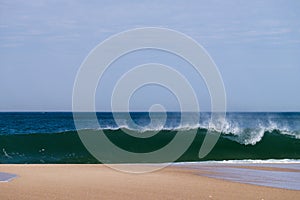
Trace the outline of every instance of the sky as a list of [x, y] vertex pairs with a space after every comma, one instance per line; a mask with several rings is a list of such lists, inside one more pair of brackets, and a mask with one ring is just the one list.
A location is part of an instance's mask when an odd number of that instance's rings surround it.
[[[220, 71], [226, 91], [228, 111], [300, 111], [300, 1], [287, 0], [253, 1], [239, 1], [235, 0], [221, 1], [164, 1], [160, 0], [144, 1], [127, 0], [119, 1], [84, 1], [70, 0], [66, 1], [0, 0], [0, 111], [72, 111], [72, 94], [74, 81], [81, 64], [92, 49], [101, 42], [113, 35], [132, 28], [153, 27], [160, 27], [172, 29], [179, 31], [191, 37], [204, 47], [211, 57]], [[99, 111], [109, 111], [111, 91], [115, 83], [121, 75], [135, 65], [150, 62], [166, 63], [183, 73], [191, 83], [195, 90], [202, 109], [209, 110], [210, 106], [210, 96], [201, 77], [195, 77], [194, 71], [181, 67], [187, 64], [170, 54], [163, 52], [149, 50], [130, 55], [112, 66], [97, 89], [96, 106]], [[171, 92], [152, 84], [137, 91], [130, 101], [130, 108], [137, 111], [146, 110], [153, 104], [158, 103], [165, 105], [167, 110], [177, 110], [178, 102]]]

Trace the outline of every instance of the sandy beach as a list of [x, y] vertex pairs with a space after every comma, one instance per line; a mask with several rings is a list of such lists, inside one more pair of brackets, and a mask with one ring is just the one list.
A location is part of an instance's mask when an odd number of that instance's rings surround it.
[[103, 165], [54, 165], [50, 164], [32, 165], [6, 165], [0, 165], [0, 171], [3, 172], [17, 174], [18, 177], [9, 182], [0, 182], [0, 199], [100, 199], [261, 199], [299, 199], [300, 195], [300, 191], [282, 189], [232, 182], [205, 177], [200, 175], [193, 170], [171, 166], [155, 172], [142, 174], [132, 174], [115, 171]]

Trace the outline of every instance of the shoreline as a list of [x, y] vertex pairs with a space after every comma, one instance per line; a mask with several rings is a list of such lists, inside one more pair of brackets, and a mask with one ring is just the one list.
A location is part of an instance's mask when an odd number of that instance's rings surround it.
[[198, 174], [203, 176], [235, 182], [246, 184], [250, 184], [258, 186], [264, 186], [283, 189], [287, 189], [291, 190], [300, 191], [300, 163], [232, 163], [228, 164], [220, 163], [209, 163], [183, 163], [179, 165], [175, 163], [174, 165], [180, 167], [193, 170]]
[[[0, 167], [0, 172], [16, 174], [18, 177], [8, 182], [0, 183], [1, 194], [0, 192], [0, 199], [7, 199], [11, 198], [18, 199], [80, 199], [84, 198], [89, 199], [171, 199], [236, 199], [240, 198], [245, 199], [299, 199], [300, 195], [300, 190], [289, 190], [241, 183], [208, 177], [202, 174], [206, 172], [202, 169], [192, 169], [180, 166], [176, 166], [172, 165], [160, 170], [154, 172], [142, 174], [132, 174], [121, 172], [111, 169], [104, 165], [94, 164], [2, 164]], [[272, 167], [267, 169], [272, 171]]]

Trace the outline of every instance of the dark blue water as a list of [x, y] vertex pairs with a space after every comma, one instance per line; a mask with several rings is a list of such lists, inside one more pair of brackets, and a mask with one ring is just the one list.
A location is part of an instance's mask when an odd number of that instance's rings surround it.
[[[94, 133], [101, 128], [109, 139], [122, 148], [128, 151], [137, 152], [149, 152], [157, 150], [170, 142], [175, 136], [178, 130], [184, 131], [197, 130], [197, 135], [191, 146], [177, 161], [227, 160], [256, 159], [300, 159], [300, 113], [227, 113], [226, 120], [221, 129], [216, 130], [222, 133], [218, 142], [212, 152], [202, 159], [198, 159], [198, 152], [208, 128], [212, 127], [210, 123], [210, 113], [201, 113], [199, 118], [195, 119], [197, 115], [193, 113], [189, 113], [190, 120], [181, 123], [181, 114], [176, 112], [164, 113], [152, 113], [150, 118], [149, 113], [130, 113], [130, 115], [122, 113], [97, 113], [98, 123], [94, 124], [88, 114], [80, 119], [80, 128]], [[27, 113], [0, 113], [0, 163], [98, 163], [98, 161], [86, 150], [78, 136], [75, 127], [72, 113], [69, 112], [65, 113]], [[148, 134], [152, 132], [157, 132], [161, 133], [145, 140], [137, 139], [134, 137], [126, 135], [122, 129], [132, 130], [140, 134]]]

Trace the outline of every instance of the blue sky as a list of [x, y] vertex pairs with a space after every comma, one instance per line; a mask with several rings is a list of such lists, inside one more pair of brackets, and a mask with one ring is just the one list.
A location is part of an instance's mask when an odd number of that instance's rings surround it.
[[[11, 1], [0, 0], [0, 111], [38, 111], [71, 110], [73, 84], [80, 65], [89, 52], [100, 42], [112, 35], [128, 29], [149, 26], [155, 26], [169, 28], [182, 32], [193, 38], [206, 49], [220, 70], [225, 85], [227, 96], [228, 111], [300, 111], [300, 11], [300, 1], [165, 1], [87, 1], [30, 1]], [[135, 93], [132, 110], [144, 110], [152, 103], [156, 102], [169, 105], [168, 110], [176, 109], [176, 102], [166, 97], [171, 94], [154, 87]], [[169, 56], [156, 52], [144, 53], [126, 61], [119, 65], [135, 64], [135, 60], [146, 61], [151, 61], [150, 57], [156, 57], [158, 62], [168, 60], [168, 65], [179, 65], [180, 61], [164, 58]], [[109, 85], [101, 91], [97, 92], [97, 98], [105, 99], [98, 106], [99, 110], [109, 110]], [[199, 92], [198, 97], [203, 103], [203, 108], [209, 108], [209, 98], [206, 92]], [[204, 88], [193, 79], [193, 72], [185, 72], [198, 91]]]

